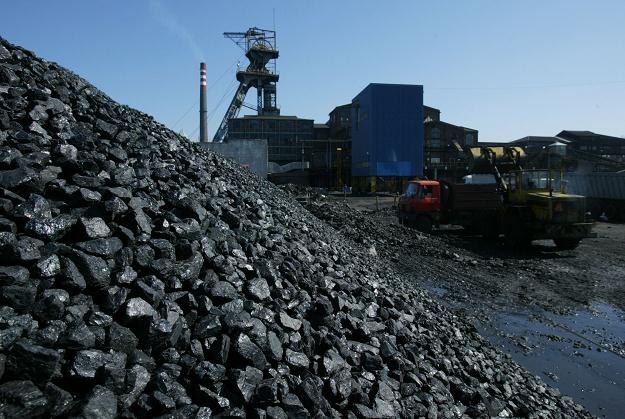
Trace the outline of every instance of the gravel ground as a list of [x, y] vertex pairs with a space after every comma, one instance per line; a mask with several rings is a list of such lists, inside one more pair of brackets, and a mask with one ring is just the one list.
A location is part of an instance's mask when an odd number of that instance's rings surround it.
[[594, 228], [599, 237], [585, 240], [575, 251], [556, 251], [551, 242], [536, 241], [530, 250], [522, 252], [512, 251], [497, 241], [489, 241], [467, 234], [460, 228], [446, 227], [433, 233], [424, 249], [422, 234], [398, 225], [392, 209], [393, 198], [379, 199], [380, 211], [376, 211], [374, 198], [350, 198], [333, 200], [332, 206], [350, 205], [363, 219], [351, 216], [357, 222], [338, 217], [334, 220], [318, 211], [312, 210], [358, 241], [375, 243], [378, 253], [387, 257], [395, 266], [421, 286], [425, 287], [443, 303], [467, 316], [490, 341], [512, 355], [514, 359], [564, 392], [574, 397], [599, 416], [620, 417], [625, 405], [620, 396], [625, 385], [625, 224], [598, 223]]

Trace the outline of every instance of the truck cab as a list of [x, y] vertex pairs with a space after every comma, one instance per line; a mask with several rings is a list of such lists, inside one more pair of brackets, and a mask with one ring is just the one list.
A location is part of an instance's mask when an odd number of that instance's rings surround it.
[[432, 230], [433, 225], [439, 225], [440, 219], [442, 197], [441, 184], [439, 181], [427, 180], [415, 180], [408, 183], [405, 194], [400, 197], [398, 205], [398, 215], [400, 223], [416, 227], [420, 231], [428, 232]]

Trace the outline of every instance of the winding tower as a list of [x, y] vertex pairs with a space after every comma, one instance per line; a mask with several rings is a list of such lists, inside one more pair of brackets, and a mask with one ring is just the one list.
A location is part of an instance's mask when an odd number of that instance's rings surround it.
[[228, 120], [237, 117], [244, 103], [248, 90], [253, 87], [257, 92], [257, 102], [256, 109], [259, 116], [266, 115], [280, 115], [277, 105], [277, 99], [276, 84], [279, 78], [276, 69], [276, 60], [279, 55], [276, 45], [276, 31], [261, 29], [254, 27], [244, 32], [225, 32], [224, 36], [232, 40], [245, 51], [245, 55], [249, 61], [249, 65], [243, 70], [238, 70], [236, 76], [239, 85], [215, 135], [213, 141], [219, 142], [224, 141], [228, 133]]

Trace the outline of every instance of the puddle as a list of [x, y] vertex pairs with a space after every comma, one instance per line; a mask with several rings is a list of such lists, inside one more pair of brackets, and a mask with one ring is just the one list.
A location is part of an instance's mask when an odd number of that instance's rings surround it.
[[545, 312], [494, 312], [492, 323], [477, 325], [478, 330], [496, 346], [511, 355], [513, 359], [533, 373], [542, 377], [544, 381], [582, 404], [597, 416], [612, 418], [621, 418], [625, 409], [625, 400], [623, 396], [625, 389], [625, 313], [607, 304], [599, 303], [570, 315], [563, 316]]

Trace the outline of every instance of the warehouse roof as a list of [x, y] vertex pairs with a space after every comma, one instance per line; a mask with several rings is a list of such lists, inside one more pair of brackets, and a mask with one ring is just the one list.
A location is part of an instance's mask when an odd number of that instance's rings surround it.
[[618, 145], [620, 144], [625, 145], [625, 138], [622, 138], [595, 133], [590, 131], [583, 131], [563, 130], [556, 136], [564, 138], [568, 140], [573, 143], [596, 144], [602, 143], [608, 145]]

